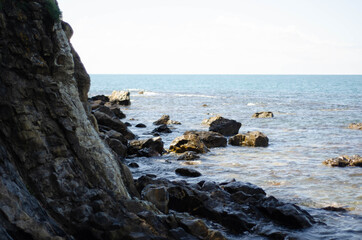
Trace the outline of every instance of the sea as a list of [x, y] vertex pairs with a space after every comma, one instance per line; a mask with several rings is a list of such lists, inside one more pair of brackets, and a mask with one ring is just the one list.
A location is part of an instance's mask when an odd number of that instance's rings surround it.
[[[238, 133], [258, 130], [269, 137], [269, 146], [264, 148], [228, 146], [224, 148], [213, 148], [196, 161], [177, 161], [176, 154], [168, 154], [161, 157], [125, 159], [126, 163], [137, 162], [140, 167], [131, 169], [134, 179], [146, 174], [152, 174], [172, 180], [185, 180], [189, 182], [197, 182], [201, 180], [220, 182], [235, 180], [253, 183], [263, 188], [266, 193], [286, 202], [297, 204], [310, 213], [319, 223], [308, 229], [294, 232], [297, 239], [362, 239], [362, 167], [332, 167], [321, 164], [324, 160], [342, 155], [362, 155], [362, 130], [347, 129], [350, 123], [362, 122], [362, 75], [91, 75], [91, 84], [89, 96], [102, 94], [110, 95], [113, 90], [130, 90], [131, 105], [120, 109], [128, 116], [123, 121], [131, 124], [130, 130], [141, 139], [152, 138], [152, 131], [156, 126], [152, 123], [166, 114], [183, 124], [172, 126], [172, 133], [160, 135], [167, 150], [173, 139], [190, 130], [208, 130], [208, 127], [201, 124], [203, 120], [218, 115], [243, 123]], [[202, 176], [198, 178], [185, 178], [175, 174], [175, 169], [180, 167], [189, 167], [201, 172]], [[252, 118], [253, 114], [261, 111], [272, 111], [275, 117], [259, 119]], [[346, 209], [346, 212], [335, 212], [321, 209], [329, 206]], [[239, 239], [264, 239], [256, 236], [247, 235]], [[144, 123], [148, 128], [135, 128], [137, 123]]]

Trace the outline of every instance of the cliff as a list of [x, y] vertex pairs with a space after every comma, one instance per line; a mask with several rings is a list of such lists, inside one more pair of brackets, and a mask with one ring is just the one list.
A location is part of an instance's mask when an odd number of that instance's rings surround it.
[[[307, 212], [292, 204], [283, 203], [272, 197], [267, 197], [263, 190], [249, 183], [233, 182], [219, 184], [204, 181], [194, 184], [142, 177], [135, 183], [131, 173], [121, 160], [100, 137], [106, 134], [98, 132], [97, 120], [91, 112], [87, 97], [90, 84], [90, 79], [78, 55], [70, 43], [72, 32], [70, 25], [61, 21], [57, 2], [53, 0], [0, 0], [0, 239], [196, 239], [226, 239], [221, 233], [213, 228], [239, 235], [250, 233], [275, 238], [286, 238], [296, 229], [307, 228], [315, 222]], [[112, 119], [105, 113], [98, 112], [98, 121], [103, 124], [110, 123], [120, 126], [120, 132], [110, 131], [125, 141], [116, 145], [126, 148], [128, 130], [119, 119]], [[210, 227], [198, 218], [208, 219]]]

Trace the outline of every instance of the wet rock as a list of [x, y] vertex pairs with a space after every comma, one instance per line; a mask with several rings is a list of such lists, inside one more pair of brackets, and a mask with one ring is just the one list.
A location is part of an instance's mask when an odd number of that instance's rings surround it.
[[114, 116], [120, 119], [122, 119], [126, 118], [126, 115], [117, 107], [114, 106], [110, 107], [111, 112], [115, 115]]
[[248, 132], [245, 134], [238, 134], [234, 136], [229, 139], [229, 144], [235, 146], [243, 146], [262, 147], [267, 147], [268, 145], [269, 140], [266, 135], [258, 131], [254, 131], [252, 132]]
[[109, 128], [121, 133], [126, 139], [131, 140], [135, 138], [135, 136], [127, 127], [124, 123], [117, 119], [114, 119], [107, 115], [107, 114], [100, 112], [94, 112], [94, 116], [95, 116], [99, 125], [103, 125]]
[[198, 153], [204, 153], [208, 152], [208, 150], [205, 144], [201, 141], [200, 137], [196, 134], [191, 132], [186, 132], [185, 134], [181, 136], [176, 138], [171, 142], [170, 146], [169, 151], [177, 153], [181, 153], [189, 151], [192, 151]]
[[327, 165], [334, 167], [340, 167], [353, 166], [362, 167], [362, 157], [358, 156], [360, 155], [347, 156], [349, 155], [345, 155], [334, 158], [328, 159], [323, 162], [326, 166]]
[[128, 140], [120, 133], [111, 129], [107, 130], [103, 130], [105, 129], [101, 130], [104, 132], [107, 137], [119, 140], [123, 145], [127, 146], [128, 142]]
[[135, 127], [140, 128], [145, 128], [148, 126], [144, 125], [146, 124], [140, 123], [136, 125], [135, 126]]
[[201, 176], [201, 173], [193, 169], [187, 168], [177, 168], [175, 171], [175, 173], [182, 176], [191, 177], [197, 177]]
[[173, 124], [176, 125], [180, 125], [181, 123], [177, 121], [171, 120], [170, 121], [170, 116], [168, 115], [163, 115], [161, 118], [154, 122], [152, 123], [155, 125], [169, 125]]
[[209, 148], [222, 147], [226, 147], [227, 143], [227, 139], [221, 134], [216, 132], [208, 131], [188, 131], [190, 132], [185, 132], [185, 134], [191, 133], [196, 134], [200, 137], [201, 141]]
[[172, 131], [168, 128], [166, 124], [163, 124], [153, 130], [152, 133], [171, 133]]
[[348, 127], [349, 129], [362, 130], [362, 123], [352, 123], [351, 124], [350, 123]]
[[274, 116], [272, 112], [258, 112], [256, 113], [255, 113], [251, 116], [254, 118], [273, 118]]
[[209, 119], [203, 121], [203, 124], [209, 125], [209, 131], [217, 132], [225, 136], [231, 136], [237, 134], [241, 126], [241, 123], [237, 122], [237, 121], [224, 118], [218, 115], [219, 116], [212, 117]]
[[165, 151], [163, 147], [165, 145], [160, 137], [153, 137], [155, 138], [151, 138], [143, 140], [134, 140], [129, 142], [129, 146], [127, 150], [128, 155], [132, 155], [136, 154], [138, 156], [144, 156], [146, 157], [161, 156]]
[[128, 91], [113, 91], [111, 95], [109, 97], [109, 102], [114, 105], [114, 104], [119, 105], [127, 106], [131, 104], [130, 97], [130, 92]]
[[164, 213], [168, 213], [169, 194], [165, 186], [147, 185], [142, 191], [141, 196], [143, 199], [153, 203], [158, 209]]
[[231, 182], [227, 184], [222, 186], [222, 188], [231, 194], [241, 191], [245, 193], [253, 195], [257, 195], [260, 194], [265, 196], [266, 194], [263, 189], [253, 184], [246, 182], [247, 183], [243, 182], [235, 181], [236, 182]]
[[94, 96], [90, 98], [92, 101], [96, 101], [99, 100], [103, 102], [109, 102], [110, 99], [106, 96], [104, 95], [97, 95], [95, 96]]
[[137, 163], [133, 162], [131, 163], [129, 163], [128, 166], [132, 168], [139, 168], [139, 165]]
[[330, 206], [322, 208], [323, 210], [337, 212], [347, 212], [347, 211], [346, 209], [342, 207], [337, 207]]
[[177, 160], [184, 160], [188, 161], [195, 160], [200, 158], [200, 156], [199, 156], [193, 152], [185, 152], [185, 153], [179, 156]]

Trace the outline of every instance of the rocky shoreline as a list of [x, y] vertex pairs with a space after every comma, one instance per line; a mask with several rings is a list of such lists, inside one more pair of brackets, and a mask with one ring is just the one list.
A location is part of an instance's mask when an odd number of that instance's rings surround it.
[[[147, 157], [160, 156], [168, 152], [175, 152], [180, 160], [191, 160], [215, 147], [226, 147], [228, 143], [235, 146], [268, 147], [269, 139], [261, 132], [238, 133], [241, 123], [218, 116], [205, 122], [210, 125], [209, 131], [188, 131], [174, 140], [167, 152], [160, 136], [172, 130], [172, 126], [182, 124], [165, 116], [155, 123], [154, 138], [139, 139], [121, 119], [127, 117], [118, 107], [131, 104], [128, 93], [115, 92], [110, 96], [99, 96], [88, 99], [90, 79], [78, 55], [69, 41], [73, 32], [70, 25], [60, 20], [60, 11], [56, 1], [44, 0], [24, 1], [2, 0], [0, 6], [0, 68], [1, 72], [0, 93], [0, 239], [52, 239], [56, 240], [67, 239], [208, 239], [212, 240], [243, 237], [251, 234], [272, 239], [293, 239], [296, 230], [308, 228], [320, 223], [307, 212], [294, 204], [286, 203], [266, 194], [264, 190], [250, 183], [237, 181], [217, 183], [203, 180], [200, 173], [180, 169], [176, 173], [200, 178], [199, 183], [193, 184], [183, 181], [173, 181], [148, 175], [134, 180], [131, 172], [124, 162], [125, 157]], [[270, 113], [260, 114], [256, 117], [273, 117]]]

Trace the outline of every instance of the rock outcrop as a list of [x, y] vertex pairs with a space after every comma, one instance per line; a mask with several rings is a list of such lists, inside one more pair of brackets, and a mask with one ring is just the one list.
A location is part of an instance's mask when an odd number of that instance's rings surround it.
[[183, 134], [193, 133], [191, 134], [196, 134], [200, 137], [201, 141], [205, 144], [207, 148], [224, 147], [226, 147], [227, 143], [227, 139], [221, 134], [216, 132], [208, 131], [188, 131], [190, 132], [186, 132]]
[[128, 91], [113, 91], [109, 98], [110, 105], [120, 105], [127, 106], [131, 104], [130, 97], [130, 92]]
[[202, 142], [198, 134], [188, 131], [190, 132], [185, 132], [182, 136], [175, 138], [171, 143], [169, 149], [169, 151], [177, 153], [183, 153], [188, 151], [192, 151], [198, 153], [205, 153], [209, 151], [205, 144]]

